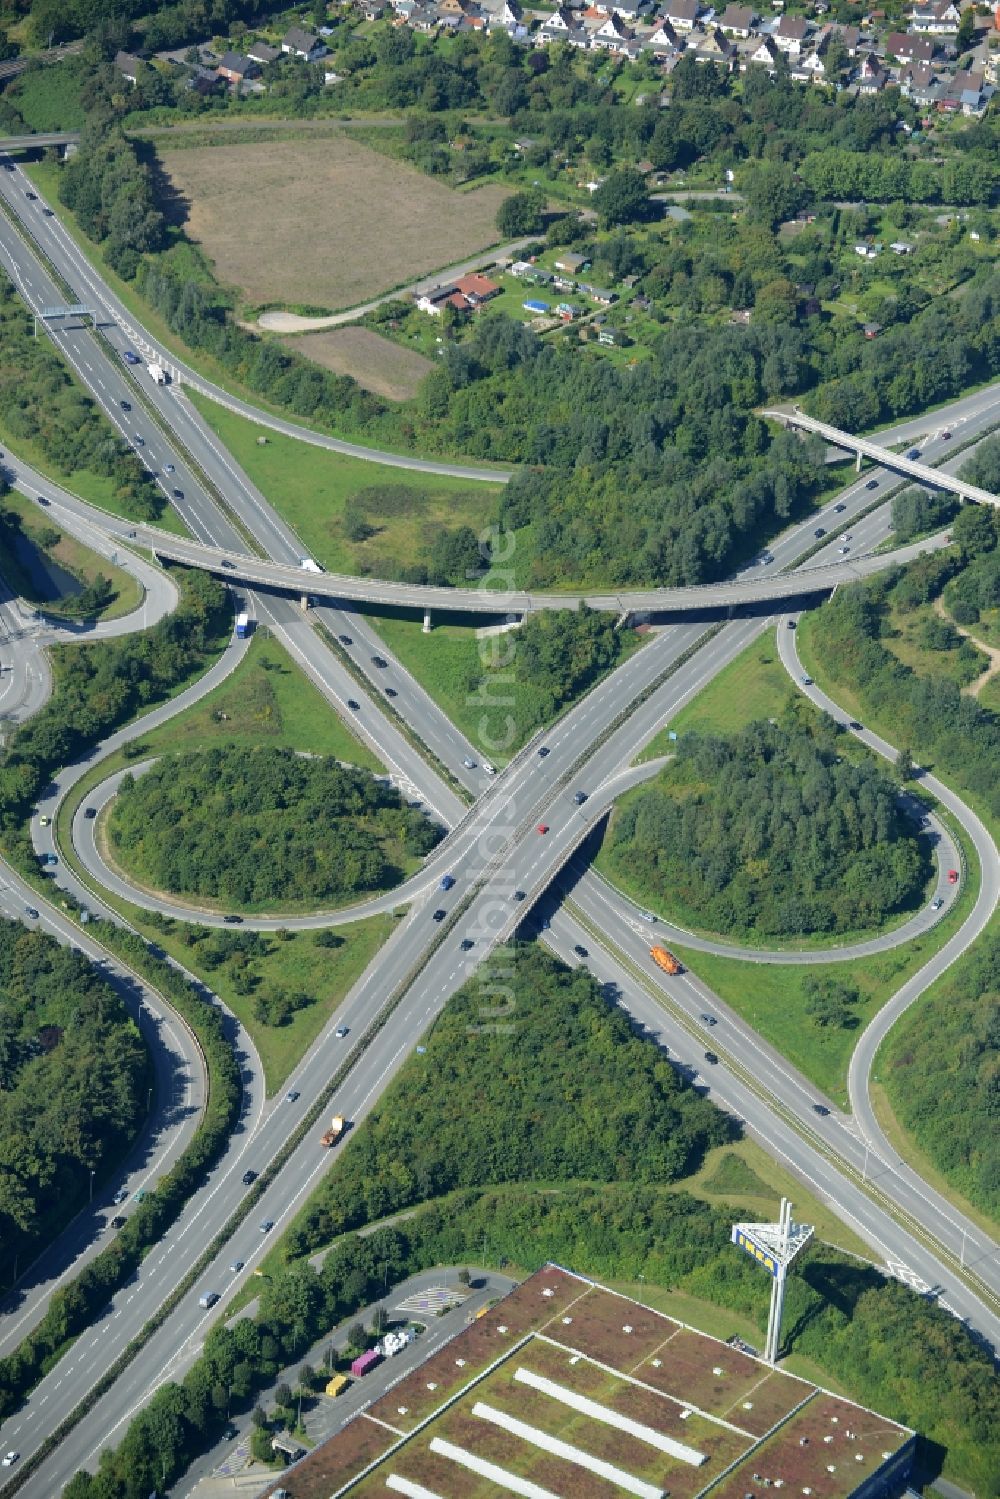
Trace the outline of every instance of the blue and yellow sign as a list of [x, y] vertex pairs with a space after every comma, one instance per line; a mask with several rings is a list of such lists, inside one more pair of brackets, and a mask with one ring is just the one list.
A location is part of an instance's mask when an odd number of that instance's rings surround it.
[[732, 1242], [742, 1249], [764, 1267], [772, 1277], [777, 1278], [779, 1273], [779, 1264], [772, 1253], [759, 1245], [739, 1227], [734, 1227], [732, 1231]]

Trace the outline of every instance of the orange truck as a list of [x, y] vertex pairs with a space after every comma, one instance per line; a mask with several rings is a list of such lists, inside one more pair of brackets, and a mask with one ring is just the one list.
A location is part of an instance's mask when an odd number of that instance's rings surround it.
[[650, 955], [652, 959], [662, 970], [671, 975], [679, 974], [682, 970], [682, 966], [673, 954], [661, 946], [655, 946], [650, 949]]
[[345, 1122], [342, 1116], [336, 1115], [332, 1118], [330, 1127], [321, 1138], [321, 1145], [329, 1147], [335, 1144], [341, 1137], [344, 1131], [345, 1126]]

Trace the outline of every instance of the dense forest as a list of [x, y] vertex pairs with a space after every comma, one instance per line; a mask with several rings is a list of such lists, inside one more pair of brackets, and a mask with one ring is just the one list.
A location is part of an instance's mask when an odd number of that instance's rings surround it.
[[207, 665], [212, 647], [223, 642], [229, 625], [223, 588], [205, 573], [180, 571], [175, 573], [181, 595], [178, 609], [148, 630], [92, 645], [61, 644], [50, 648], [58, 686], [46, 706], [18, 731], [0, 759], [0, 825], [12, 830], [22, 823], [37, 795], [52, 773], [101, 737], [121, 725]]
[[27, 931], [20, 923], [0, 918], [0, 1261], [5, 1271], [16, 1255], [24, 1266], [34, 1251], [50, 1241], [87, 1194], [91, 1174], [99, 1179], [135, 1134], [146, 1102], [148, 1075], [146, 1050], [117, 993], [97, 970], [77, 952], [36, 931]]
[[427, 1041], [427, 1053], [411, 1062], [383, 1096], [339, 1168], [324, 1181], [289, 1240], [291, 1254], [300, 1254], [342, 1232], [455, 1188], [518, 1180], [674, 1181], [696, 1169], [708, 1147], [732, 1137], [731, 1123], [683, 1082], [662, 1053], [634, 1035], [625, 1016], [610, 1006], [586, 969], [569, 970], [534, 947], [512, 947], [500, 952], [452, 999]]
[[[426, 1054], [411, 1057], [376, 1111], [366, 1120], [284, 1247], [296, 1255], [342, 1230], [345, 1213], [362, 1218], [466, 1184], [397, 1224], [337, 1238], [317, 1271], [304, 1258], [273, 1266], [261, 1285], [258, 1315], [210, 1330], [201, 1356], [179, 1385], [167, 1384], [133, 1421], [117, 1450], [103, 1452], [97, 1477], [78, 1473], [64, 1491], [68, 1499], [121, 1499], [175, 1481], [194, 1456], [218, 1438], [229, 1408], [250, 1407], [256, 1393], [332, 1327], [380, 1300], [390, 1286], [418, 1269], [445, 1264], [509, 1262], [532, 1269], [551, 1259], [590, 1275], [673, 1287], [766, 1324], [768, 1286], [756, 1267], [729, 1244], [732, 1212], [662, 1184], [695, 1165], [710, 1140], [727, 1138], [731, 1126], [675, 1076], [662, 1054], [636, 1035], [583, 971], [570, 971], [535, 952], [508, 950], [454, 999], [428, 1039]], [[990, 1355], [975, 1344], [958, 1321], [900, 1283], [820, 1243], [808, 1248], [789, 1277], [785, 1317], [789, 1348], [810, 1357], [853, 1397], [919, 1430], [922, 1458], [934, 1472], [947, 1453], [950, 1475], [986, 1499], [999, 1496], [1000, 1395]], [[369, 1196], [376, 1175], [387, 1184], [377, 1201]], [[539, 1178], [555, 1188], [539, 1192]]]
[[0, 419], [12, 443], [23, 437], [36, 443], [58, 473], [67, 477], [80, 468], [113, 479], [123, 512], [136, 519], [156, 520], [166, 504], [151, 475], [70, 373], [61, 357], [45, 337], [33, 337], [33, 319], [5, 273], [0, 272]]
[[633, 794], [617, 813], [611, 828], [611, 867], [640, 882], [649, 899], [678, 919], [728, 934], [751, 932], [768, 936], [834, 933], [877, 927], [891, 915], [920, 901], [931, 863], [914, 836], [914, 825], [897, 806], [897, 785], [871, 761], [855, 763], [839, 756], [832, 732], [754, 722], [729, 739], [690, 734], [677, 740], [676, 756], [652, 785]]
[[348, 899], [360, 893], [390, 887], [403, 873], [392, 857], [425, 855], [441, 837], [441, 829], [406, 803], [387, 780], [328, 758], [302, 756], [287, 750], [230, 746], [166, 756], [139, 778], [123, 778], [110, 820], [110, 843], [123, 862], [158, 888], [183, 894], [207, 896], [228, 906]]

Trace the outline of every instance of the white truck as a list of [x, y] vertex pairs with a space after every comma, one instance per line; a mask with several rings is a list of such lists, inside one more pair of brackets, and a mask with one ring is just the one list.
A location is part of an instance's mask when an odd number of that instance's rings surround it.
[[310, 557], [301, 557], [299, 560], [299, 565], [301, 569], [315, 574], [320, 574], [324, 571], [316, 561]]
[[165, 370], [159, 363], [154, 361], [147, 364], [147, 371], [152, 380], [158, 385], [165, 385], [167, 382], [167, 375]]

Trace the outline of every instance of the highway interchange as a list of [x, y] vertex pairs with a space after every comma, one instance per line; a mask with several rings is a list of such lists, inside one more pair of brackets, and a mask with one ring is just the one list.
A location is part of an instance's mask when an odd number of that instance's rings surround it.
[[[0, 1430], [1, 1442], [28, 1457], [72, 1410], [83, 1392], [78, 1366], [95, 1380], [136, 1334], [244, 1201], [243, 1171], [262, 1169], [286, 1143], [310, 1101], [321, 1096], [337, 1067], [356, 1057], [329, 1106], [357, 1123], [364, 1118], [450, 996], [523, 920], [569, 963], [584, 959], [595, 975], [722, 1107], [732, 1112], [870, 1244], [880, 1262], [917, 1286], [932, 1290], [996, 1347], [1000, 1347], [1000, 1262], [995, 1245], [899, 1161], [882, 1138], [868, 1102], [867, 1079], [876, 1038], [865, 1037], [851, 1076], [852, 1116], [842, 1115], [689, 972], [671, 980], [650, 969], [648, 947], [661, 931], [573, 858], [615, 794], [649, 769], [629, 770], [634, 757], [665, 722], [775, 619], [763, 613], [710, 628], [697, 620], [670, 624], [492, 778], [483, 768], [481, 750], [465, 741], [359, 614], [326, 604], [305, 616], [291, 598], [255, 590], [249, 602], [353, 729], [366, 737], [399, 785], [451, 831], [410, 896], [408, 913], [289, 1080], [300, 1103], [263, 1099], [261, 1070], [248, 1037], [232, 1027], [250, 1078], [242, 1123], [223, 1159], [128, 1287]], [[75, 296], [109, 312], [98, 334], [71, 321], [54, 337], [92, 395], [145, 460], [183, 498], [175, 507], [193, 536], [220, 555], [249, 555], [295, 568], [304, 548], [177, 389], [141, 385], [120, 360], [132, 343], [177, 360], [113, 319], [128, 320], [59, 223], [26, 197], [22, 173], [0, 171], [0, 190], [12, 214], [25, 218]], [[283, 1228], [331, 1161], [313, 1132], [298, 1145], [257, 1206], [93, 1411], [23, 1485], [25, 1493], [49, 1496], [121, 1434], [131, 1413], [162, 1381], [181, 1374], [267, 1244], [257, 1225], [267, 1217]], [[807, 524], [792, 528], [771, 546], [772, 562], [741, 579], [742, 597], [774, 593], [754, 584], [790, 569], [807, 553], [816, 567], [837, 556], [840, 528], [849, 528], [853, 554], [869, 554], [889, 535], [887, 506], [854, 520], [871, 503], [870, 476], [887, 488], [890, 476], [872, 469]], [[954, 796], [948, 804], [973, 840], [982, 868], [981, 892], [961, 928], [889, 1006], [908, 1004], [977, 936], [997, 901], [1000, 860], [987, 832]], [[37, 710], [47, 691], [41, 633], [2, 600], [0, 652], [20, 717]], [[882, 436], [886, 444], [922, 436], [928, 460], [948, 453], [944, 429], [964, 442], [1000, 422], [1000, 392], [989, 389]], [[244, 649], [235, 641], [201, 682], [60, 774], [38, 811], [50, 817], [84, 771], [204, 693], [235, 666]], [[10, 219], [0, 216], [0, 262], [35, 309], [66, 299]], [[6, 465], [25, 493], [44, 492], [66, 529], [95, 527], [108, 546], [131, 530], [11, 461]], [[45, 928], [100, 959], [108, 955], [3, 865], [5, 908], [34, 905]], [[47, 1263], [38, 1267], [27, 1299], [0, 1320], [0, 1351], [8, 1351], [54, 1287]], [[109, 1214], [106, 1200], [78, 1220], [50, 1253], [66, 1274], [66, 1248], [80, 1247]], [[175, 1058], [167, 1087], [197, 1087], [199, 1064]], [[505, 1024], [502, 1001], [484, 983], [483, 1024]], [[718, 1065], [705, 1072], [703, 1014], [711, 1012]], [[99, 910], [100, 899], [60, 865], [59, 880]], [[56, 852], [51, 826], [33, 825], [38, 852]], [[196, 1302], [205, 1287], [224, 1293], [221, 1305], [206, 1314]], [[366, 1029], [392, 1003], [392, 1017], [362, 1049]], [[835, 540], [813, 557], [818, 521]], [[399, 694], [388, 713], [381, 695], [387, 675]], [[436, 887], [445, 867], [457, 882], [446, 897]], [[781, 619], [778, 638], [786, 654], [795, 640]], [[390, 661], [388, 673], [371, 666], [375, 653]], [[443, 924], [430, 919], [439, 904], [449, 913]], [[336, 639], [347, 634], [351, 667]], [[350, 1025], [346, 1041], [333, 1036], [340, 1023]], [[237, 1258], [247, 1267], [236, 1277], [228, 1269]]]

